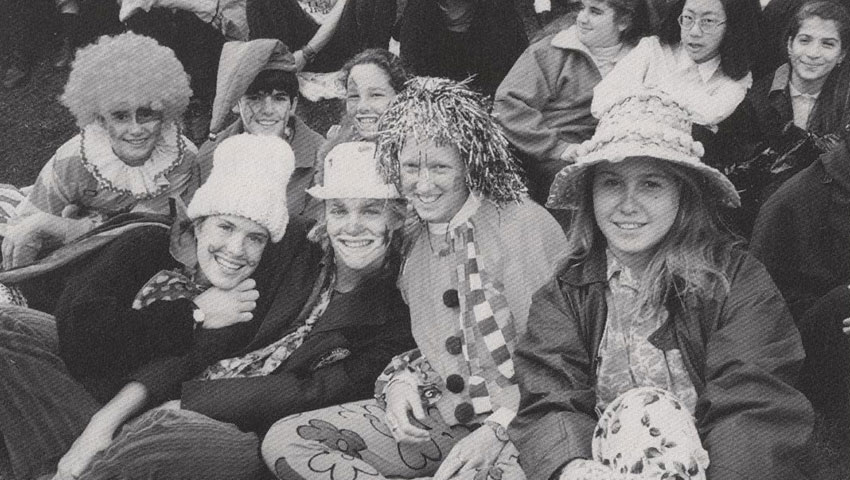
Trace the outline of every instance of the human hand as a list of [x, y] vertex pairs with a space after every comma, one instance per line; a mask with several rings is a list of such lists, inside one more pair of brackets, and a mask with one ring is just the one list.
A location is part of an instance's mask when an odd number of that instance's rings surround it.
[[3, 269], [6, 270], [30, 264], [34, 262], [45, 241], [48, 236], [36, 218], [30, 217], [25, 217], [13, 223], [0, 224], [0, 237], [3, 237], [2, 244]]
[[397, 442], [416, 443], [426, 441], [431, 437], [428, 431], [413, 425], [407, 414], [412, 413], [413, 417], [421, 422], [427, 418], [419, 396], [418, 390], [414, 385], [401, 381], [397, 381], [388, 385], [386, 392], [387, 407], [385, 417], [392, 434]]
[[98, 424], [96, 421], [92, 421], [72, 445], [68, 452], [60, 459], [55, 476], [54, 475], [53, 480], [73, 480], [80, 476], [90, 464], [96, 454], [105, 449], [111, 444], [114, 431], [114, 429]]
[[259, 297], [259, 293], [256, 289], [256, 282], [250, 278], [243, 281], [233, 289], [225, 290], [215, 287], [211, 287], [194, 299], [194, 303], [201, 309], [205, 317], [201, 327], [207, 329], [217, 329], [227, 327], [238, 323], [250, 321], [253, 317], [252, 311], [256, 308], [256, 301]]
[[447, 480], [457, 473], [490, 466], [494, 464], [505, 443], [497, 438], [495, 433], [491, 427], [483, 425], [458, 442], [450, 451], [435, 474], [432, 480]]
[[295, 59], [296, 72], [300, 72], [304, 69], [307, 64], [307, 60], [302, 50], [297, 50], [293, 53], [294, 61]]
[[560, 156], [560, 159], [565, 162], [570, 164], [575, 163], [577, 155], [577, 149], [580, 144], [569, 144], [565, 149]]

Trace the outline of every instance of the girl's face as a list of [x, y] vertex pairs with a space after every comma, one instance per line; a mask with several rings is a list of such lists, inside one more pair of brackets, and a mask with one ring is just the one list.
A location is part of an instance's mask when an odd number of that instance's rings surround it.
[[341, 198], [325, 200], [325, 215], [328, 235], [337, 262], [337, 268], [346, 268], [364, 273], [368, 273], [380, 267], [383, 263], [387, 252], [390, 234], [393, 227], [393, 215], [385, 199]]
[[622, 32], [627, 28], [627, 23], [617, 21], [614, 9], [603, 0], [582, 0], [582, 8], [578, 14], [576, 22], [579, 40], [588, 48], [613, 46], [619, 43]]
[[150, 157], [160, 139], [163, 122], [163, 113], [146, 106], [119, 105], [100, 117], [100, 124], [108, 132], [112, 149], [116, 156], [126, 164], [132, 166], [138, 166], [144, 164]]
[[420, 218], [425, 221], [435, 223], [448, 223], [462, 207], [468, 198], [469, 190], [465, 182], [466, 169], [458, 150], [453, 145], [437, 145], [433, 140], [418, 144], [415, 138], [409, 137], [399, 155], [400, 171], [403, 195], [409, 199]]
[[788, 40], [788, 50], [789, 58], [792, 69], [791, 81], [794, 86], [806, 93], [814, 93], [820, 90], [823, 83], [838, 63], [843, 60], [844, 54], [836, 22], [832, 20], [825, 20], [818, 17], [810, 17], [803, 21], [797, 34], [792, 38]]
[[680, 24], [694, 22], [689, 28], [681, 26], [681, 44], [694, 62], [699, 64], [712, 59], [720, 54], [720, 46], [726, 31], [726, 17], [725, 10], [720, 0], [686, 0], [680, 19]]
[[680, 190], [679, 182], [666, 170], [661, 167], [663, 160], [644, 157], [626, 159], [618, 163], [602, 163], [595, 167], [593, 174], [592, 189], [594, 213], [597, 224], [607, 240], [608, 246], [618, 259], [631, 268], [641, 270], [674, 223], [679, 208]]
[[270, 236], [266, 229], [253, 221], [243, 217], [231, 215], [212, 215], [204, 219], [197, 227], [195, 233], [197, 241], [197, 255], [201, 280], [205, 280], [211, 285], [224, 290], [232, 289], [246, 279], [255, 271]]
[[354, 124], [361, 136], [368, 140], [374, 139], [377, 135], [377, 126], [378, 120], [394, 99], [396, 95], [389, 76], [383, 69], [374, 64], [361, 64], [353, 67], [350, 72], [347, 83], [346, 106], [347, 114], [354, 120]]

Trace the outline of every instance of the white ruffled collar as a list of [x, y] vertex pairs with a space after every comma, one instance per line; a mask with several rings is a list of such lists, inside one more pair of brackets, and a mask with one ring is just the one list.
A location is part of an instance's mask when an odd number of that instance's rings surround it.
[[108, 132], [97, 124], [91, 124], [82, 129], [80, 143], [80, 155], [82, 163], [86, 170], [95, 177], [101, 187], [116, 192], [131, 195], [137, 199], [155, 198], [170, 186], [167, 176], [171, 171], [182, 163], [186, 149], [185, 141], [176, 125], [171, 122], [163, 126], [161, 136], [150, 157], [144, 164], [135, 167], [126, 164], [113, 152]]

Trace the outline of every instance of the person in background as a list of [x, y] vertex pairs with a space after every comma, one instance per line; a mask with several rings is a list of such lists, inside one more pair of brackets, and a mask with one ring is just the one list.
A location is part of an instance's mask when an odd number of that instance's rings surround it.
[[584, 0], [575, 24], [553, 35], [547, 36], [531, 45], [519, 58], [495, 93], [494, 116], [503, 128], [508, 139], [518, 149], [529, 178], [529, 189], [534, 200], [543, 205], [546, 201], [554, 175], [564, 166], [564, 156], [568, 146], [587, 140], [591, 137], [597, 123], [590, 111], [593, 89], [635, 45], [644, 36], [649, 34], [649, 19], [646, 4], [643, 0]]
[[577, 147], [575, 160], [555, 178], [548, 206], [575, 210], [569, 233], [568, 259], [553, 278], [533, 296], [527, 331], [516, 350], [516, 367], [523, 401], [510, 430], [529, 478], [576, 480], [617, 479], [628, 473], [644, 478], [734, 479], [747, 478], [797, 479], [806, 477], [797, 467], [813, 428], [812, 406], [794, 386], [804, 355], [801, 340], [784, 300], [765, 269], [719, 223], [718, 206], [738, 206], [740, 197], [726, 176], [701, 162], [703, 146], [691, 138], [690, 112], [672, 98], [648, 92], [627, 97], [604, 112], [593, 138]]
[[800, 377], [800, 388], [808, 397], [823, 420], [827, 435], [845, 459], [850, 453], [850, 338], [850, 266], [850, 222], [846, 214], [850, 196], [850, 114], [845, 103], [845, 113], [838, 130], [841, 138], [836, 145], [821, 155], [809, 166], [788, 180], [765, 202], [755, 221], [750, 247], [751, 253], [763, 262], [785, 298], [802, 336], [807, 359]]
[[723, 0], [679, 0], [669, 11], [658, 35], [644, 38], [595, 88], [591, 110], [597, 119], [614, 104], [633, 93], [648, 89], [656, 89], [681, 101], [694, 116], [694, 123], [715, 131], [718, 124], [730, 115], [741, 102], [752, 84], [751, 65], [756, 53], [754, 49], [758, 25], [758, 11], [751, 1]]
[[172, 51], [143, 36], [126, 33], [113, 37], [101, 37], [97, 43], [79, 51], [60, 101], [71, 111], [81, 132], [63, 145], [42, 169], [25, 201], [18, 206], [16, 213], [0, 231], [4, 268], [8, 269], [29, 264], [51, 247], [69, 243], [118, 213], [134, 211], [141, 212], [168, 213], [170, 196], [190, 197], [197, 185], [196, 149], [189, 139], [182, 135], [179, 122], [191, 95], [188, 78]]
[[347, 60], [362, 50], [370, 48], [388, 48], [393, 26], [396, 20], [397, 0], [248, 0], [246, 8], [251, 39], [271, 38], [280, 40], [294, 51], [296, 71], [327, 72], [339, 70]]
[[470, 86], [481, 93], [492, 96], [520, 55], [528, 46], [528, 39], [521, 19], [517, 13], [513, 2], [509, 0], [409, 0], [401, 16], [399, 31], [400, 57], [415, 75], [448, 78], [459, 82], [474, 74]]
[[785, 181], [809, 165], [821, 154], [837, 142], [850, 83], [850, 69], [842, 65], [850, 42], [850, 15], [841, 5], [829, 0], [815, 0], [803, 4], [793, 17], [788, 29], [784, 48], [788, 54], [789, 61], [775, 70], [774, 74], [758, 80], [733, 114], [720, 125], [718, 136], [722, 145], [724, 162], [732, 165], [728, 176], [742, 192], [742, 208], [733, 219], [741, 234], [748, 239], [760, 206]]
[[532, 292], [548, 280], [565, 247], [565, 236], [557, 224], [542, 207], [528, 200], [506, 139], [485, 109], [483, 98], [462, 85], [445, 79], [414, 78], [380, 120], [378, 150], [383, 171], [401, 187], [421, 222], [409, 230], [409, 249], [398, 285], [410, 309], [412, 330], [418, 348], [394, 358], [375, 384], [376, 399], [341, 405], [283, 419], [271, 428], [263, 443], [263, 457], [280, 479], [329, 479], [359, 471], [376, 478], [416, 478], [433, 475], [435, 479], [484, 477], [525, 478], [515, 459], [516, 452], [505, 430], [518, 406], [518, 390], [514, 380], [512, 353], [517, 338], [523, 334]]
[[[227, 42], [223, 48], [219, 66], [217, 91], [212, 114], [210, 139], [199, 148], [200, 181], [204, 182], [211, 171], [215, 149], [223, 140], [240, 133], [275, 136], [287, 140], [295, 155], [295, 170], [285, 188], [287, 193], [287, 204], [291, 215], [303, 215], [316, 219], [322, 206], [309, 198], [305, 191], [311, 185], [315, 172], [314, 160], [325, 139], [309, 127], [295, 113], [300, 96], [298, 80], [296, 76], [294, 59], [287, 47], [278, 40], [268, 39], [259, 39], [246, 42]], [[224, 124], [232, 111], [240, 117], [228, 125]]]
[[[345, 114], [340, 124], [331, 126], [327, 134], [327, 140], [319, 150], [316, 162], [317, 166], [323, 165], [326, 154], [338, 144], [353, 141], [376, 141], [378, 133], [378, 120], [403, 88], [409, 77], [397, 56], [384, 49], [369, 49], [358, 54], [347, 62], [342, 70], [343, 74], [342, 81], [345, 86]], [[317, 171], [315, 183], [321, 183], [321, 173]]]

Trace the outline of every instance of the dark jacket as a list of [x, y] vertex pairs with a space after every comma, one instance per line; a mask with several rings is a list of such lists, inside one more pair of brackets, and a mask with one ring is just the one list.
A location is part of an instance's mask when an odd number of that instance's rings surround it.
[[400, 57], [412, 70], [414, 74], [422, 76], [445, 77], [461, 81], [471, 74], [477, 75], [471, 85], [483, 93], [492, 96], [517, 59], [529, 44], [522, 21], [511, 0], [474, 0], [472, 23], [467, 32], [461, 33], [450, 32], [446, 27], [446, 20], [436, 0], [409, 0], [400, 19]]
[[[59, 338], [60, 355], [74, 377], [90, 379], [101, 386], [108, 379], [103, 395], [111, 398], [116, 381], [119, 388], [126, 377], [157, 358], [186, 353], [192, 344], [205, 344], [227, 338], [246, 343], [270, 310], [278, 290], [286, 280], [292, 285], [289, 298], [300, 301], [292, 309], [299, 309], [309, 296], [313, 280], [318, 275], [321, 252], [305, 239], [311, 222], [292, 217], [282, 241], [267, 246], [259, 265], [253, 274], [260, 295], [252, 321], [217, 330], [195, 329], [192, 314], [192, 303], [188, 300], [160, 301], [140, 310], [131, 309], [133, 299], [145, 283], [159, 271], [180, 267], [169, 251], [169, 235], [167, 230], [154, 227], [140, 228], [127, 233], [114, 240], [71, 274], [57, 304], [55, 313]], [[167, 386], [150, 383], [149, 388], [154, 399], [163, 396]]]
[[[301, 346], [271, 376], [205, 381], [190, 381], [183, 383], [181, 398], [182, 408], [195, 411], [222, 421], [233, 423], [247, 430], [264, 431], [280, 418], [297, 413], [367, 398], [373, 394], [375, 380], [393, 356], [416, 347], [410, 329], [409, 311], [397, 288], [395, 274], [385, 274], [366, 281], [354, 291], [334, 294], [329, 305]], [[235, 355], [241, 355], [266, 346], [299, 327], [310, 313], [319, 295], [324, 278], [331, 266], [327, 266], [315, 283], [312, 295], [297, 317], [275, 316], [275, 306], [252, 340]], [[286, 290], [280, 290], [274, 304], [286, 309], [299, 299], [290, 297]]]
[[[69, 302], [64, 311], [71, 313], [59, 317], [62, 356], [75, 376], [82, 377], [89, 388], [102, 388], [106, 377], [109, 396], [129, 379], [146, 385], [153, 405], [169, 398], [180, 398], [182, 408], [197, 411], [218, 420], [234, 423], [245, 430], [262, 431], [285, 415], [371, 397], [375, 380], [394, 355], [415, 347], [410, 331], [409, 312], [396, 287], [394, 274], [372, 278], [353, 292], [334, 294], [329, 306], [300, 347], [271, 376], [205, 381], [191, 380], [212, 363], [263, 348], [300, 326], [314, 305], [328, 269], [320, 247], [306, 239], [309, 222], [293, 217], [281, 242], [268, 245], [254, 275], [260, 296], [251, 321], [216, 330], [194, 329], [189, 300], [159, 301], [138, 312], [129, 308], [136, 293], [149, 278], [168, 265], [177, 266], [168, 253], [166, 234], [142, 231], [109, 247], [93, 266], [70, 285], [68, 295], [80, 300]], [[84, 300], [86, 292], [97, 299]]]
[[[663, 350], [680, 348], [686, 367], [699, 396], [695, 415], [700, 436], [711, 460], [707, 476], [713, 480], [765, 479], [796, 480], [803, 477], [794, 467], [812, 430], [813, 414], [805, 397], [791, 386], [804, 357], [801, 342], [784, 302], [759, 261], [737, 252], [726, 273], [731, 283], [730, 292], [704, 298], [689, 294], [667, 296], [668, 321], [649, 340]], [[605, 252], [599, 247], [582, 263], [569, 263], [553, 281], [535, 294], [529, 316], [528, 330], [516, 351], [516, 367], [522, 394], [520, 410], [511, 427], [511, 436], [519, 450], [521, 464], [531, 480], [546, 480], [564, 463], [575, 458], [591, 458], [591, 439], [597, 420], [594, 410], [597, 356], [607, 317]]]
[[[795, 319], [799, 321], [819, 302], [840, 301], [850, 313], [850, 291], [846, 288], [850, 283], [850, 193], [850, 153], [844, 140], [814, 163], [784, 184], [766, 203], [757, 218], [750, 247], [752, 254], [763, 262], [785, 298]], [[830, 297], [826, 296], [837, 287], [841, 287]]]

